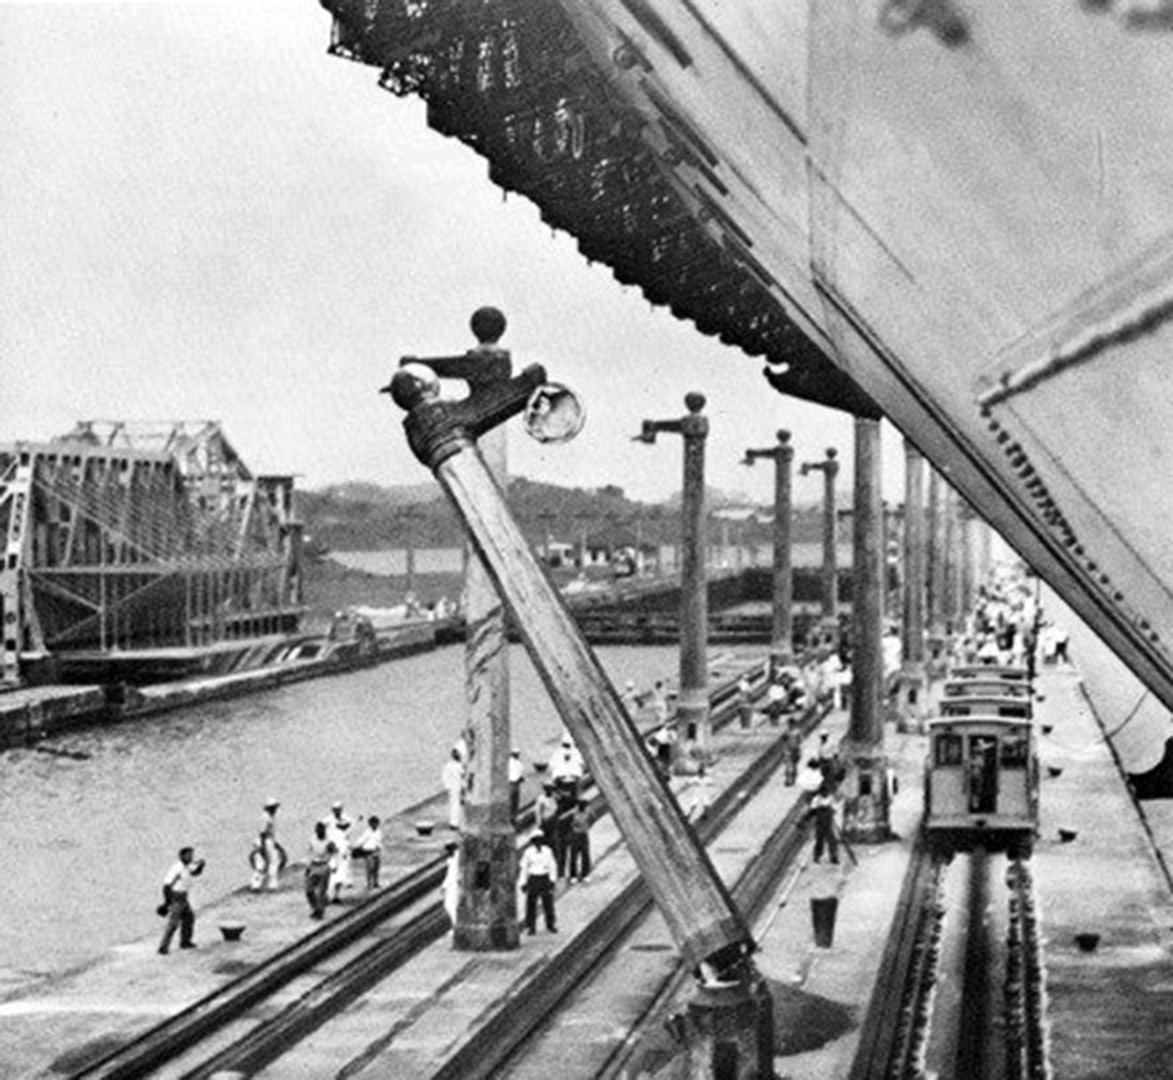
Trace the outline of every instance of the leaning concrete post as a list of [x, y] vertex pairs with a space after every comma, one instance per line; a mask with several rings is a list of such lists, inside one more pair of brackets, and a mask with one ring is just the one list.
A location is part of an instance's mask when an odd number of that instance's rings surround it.
[[884, 840], [890, 835], [889, 814], [888, 764], [883, 749], [883, 728], [882, 607], [884, 562], [882, 516], [879, 419], [855, 417], [855, 472], [853, 518], [852, 624], [852, 698], [848, 733], [840, 750], [846, 763], [844, 832], [848, 839], [864, 842]]
[[574, 739], [685, 959], [708, 979], [743, 978], [753, 942], [737, 908], [644, 747], [638, 731], [559, 594], [539, 566], [476, 445], [475, 438], [524, 409], [528, 419], [545, 417], [558, 408], [541, 367], [534, 366], [499, 384], [478, 387], [463, 401], [440, 401], [438, 382], [428, 370], [411, 365], [398, 370], [388, 390], [408, 414], [404, 424], [413, 452], [433, 472], [465, 526], [561, 716]]
[[925, 462], [918, 449], [905, 438], [905, 500], [903, 561], [904, 565], [902, 627], [902, 657], [898, 706], [901, 723], [906, 729], [917, 730], [925, 713], [926, 672], [925, 667], [925, 582], [926, 558], [924, 502], [924, 484]]
[[700, 759], [707, 762], [711, 754], [710, 708], [707, 684], [707, 642], [708, 626], [707, 583], [705, 570], [706, 524], [704, 489], [704, 456], [709, 420], [700, 414], [706, 400], [701, 393], [688, 393], [685, 398], [687, 413], [682, 419], [669, 421], [643, 421], [641, 432], [636, 441], [654, 443], [658, 433], [679, 433], [683, 437], [684, 451], [681, 535], [680, 679], [677, 715], [685, 730], [694, 740]]
[[771, 637], [771, 669], [793, 663], [793, 588], [791, 532], [792, 504], [792, 467], [794, 452], [788, 431], [780, 430], [776, 433], [778, 446], [767, 449], [747, 449], [742, 463], [752, 466], [756, 459], [769, 459], [775, 462], [773, 591], [772, 630]]
[[539, 566], [474, 440], [524, 409], [528, 430], [545, 441], [568, 437], [582, 423], [577, 404], [574, 425], [559, 423], [567, 391], [546, 385], [541, 367], [528, 368], [515, 378], [476, 386], [464, 401], [440, 401], [438, 381], [429, 369], [410, 365], [398, 371], [387, 390], [408, 413], [404, 424], [413, 453], [431, 468], [465, 526], [563, 720], [577, 744], [684, 959], [699, 977], [698, 994], [711, 1028], [722, 1033], [707, 1075], [715, 1075], [718, 1053], [738, 1059], [721, 1074], [747, 1079], [772, 1074], [771, 1006], [767, 987], [749, 959], [754, 945], [744, 921], [643, 744], [641, 736], [555, 587]]

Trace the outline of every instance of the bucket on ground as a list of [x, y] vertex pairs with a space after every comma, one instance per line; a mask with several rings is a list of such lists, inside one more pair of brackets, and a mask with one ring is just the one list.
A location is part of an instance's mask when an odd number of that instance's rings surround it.
[[834, 930], [837, 912], [838, 897], [834, 896], [827, 897], [810, 897], [810, 903], [815, 943], [818, 948], [830, 948], [833, 943]]

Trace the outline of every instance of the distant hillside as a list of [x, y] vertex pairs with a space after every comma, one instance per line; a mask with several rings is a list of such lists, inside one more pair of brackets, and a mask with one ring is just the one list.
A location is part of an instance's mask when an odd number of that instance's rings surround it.
[[[387, 487], [365, 482], [353, 482], [297, 493], [298, 508], [311, 548], [332, 551], [357, 551], [408, 547], [438, 548], [459, 546], [464, 538], [454, 514], [436, 483]], [[610, 485], [595, 489], [565, 488], [518, 477], [510, 479], [508, 502], [528, 539], [537, 547], [548, 537], [555, 542], [578, 543], [584, 534], [589, 542], [632, 546], [638, 539], [648, 545], [672, 545], [679, 537], [679, 494], [659, 505], [629, 501], [622, 488]], [[727, 530], [732, 543], [770, 543], [772, 507], [756, 507], [756, 519], [727, 526], [714, 520], [710, 525], [710, 541], [716, 543]], [[793, 530], [795, 542], [818, 541], [820, 522], [818, 507], [796, 508]], [[710, 512], [729, 506], [745, 506], [747, 501], [712, 489], [707, 495]]]

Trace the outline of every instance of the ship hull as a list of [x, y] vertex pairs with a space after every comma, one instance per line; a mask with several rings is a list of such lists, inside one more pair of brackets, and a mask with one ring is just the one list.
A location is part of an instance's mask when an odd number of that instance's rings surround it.
[[[1168, 706], [1173, 708], [1173, 568], [1166, 472], [1173, 455], [1173, 382], [1166, 359], [1173, 339], [1173, 18], [1163, 2], [964, 3], [959, 0], [730, 4], [707, 0], [561, 0], [558, 25], [546, 6], [502, 2], [465, 5], [334, 0], [336, 52], [382, 67], [385, 86], [428, 98], [430, 123], [485, 153], [495, 181], [533, 197], [548, 220], [576, 234], [584, 251], [703, 329], [766, 358], [785, 393], [890, 419], [965, 499], [1025, 558]], [[687, 218], [699, 239], [676, 243]]]

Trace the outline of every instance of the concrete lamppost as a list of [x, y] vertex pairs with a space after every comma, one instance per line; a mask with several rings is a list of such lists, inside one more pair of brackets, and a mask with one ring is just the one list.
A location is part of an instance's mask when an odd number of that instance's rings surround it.
[[[520, 941], [516, 883], [517, 871], [516, 833], [510, 809], [508, 767], [511, 742], [508, 653], [504, 605], [480, 558], [466, 554], [465, 569], [465, 611], [468, 629], [465, 648], [466, 724], [463, 735], [467, 753], [463, 827], [460, 838], [460, 884], [453, 946], [470, 951], [508, 950], [518, 947]], [[512, 365], [509, 352], [497, 345], [506, 325], [505, 316], [495, 308], [480, 308], [473, 314], [470, 324], [479, 345], [458, 356], [421, 359], [406, 356], [400, 364], [423, 364], [441, 377], [466, 380], [474, 396], [509, 379]], [[479, 447], [486, 467], [504, 490], [507, 480], [507, 447], [504, 427], [485, 432]]]
[[771, 666], [775, 668], [793, 662], [793, 596], [791, 534], [792, 500], [792, 467], [794, 452], [788, 431], [780, 430], [776, 433], [778, 445], [767, 449], [747, 449], [742, 463], [751, 467], [757, 459], [774, 460], [775, 466], [774, 519], [773, 602], [771, 644]]
[[800, 467], [800, 475], [806, 477], [810, 472], [821, 471], [824, 476], [823, 521], [823, 560], [822, 564], [823, 594], [822, 614], [824, 625], [824, 632], [832, 635], [831, 646], [837, 645], [839, 637], [838, 618], [837, 522], [835, 482], [839, 469], [837, 450], [828, 447], [825, 460], [818, 462], [804, 462]]
[[944, 538], [945, 520], [945, 489], [943, 480], [937, 470], [930, 468], [927, 528], [927, 620], [930, 639], [929, 674], [936, 676], [944, 669], [947, 650], [947, 637], [945, 623], [945, 542]]
[[890, 836], [889, 813], [888, 763], [884, 753], [882, 717], [883, 668], [882, 648], [884, 561], [880, 458], [881, 448], [879, 419], [857, 416], [855, 420], [855, 452], [853, 518], [852, 615], [852, 691], [848, 732], [840, 748], [848, 772], [843, 784], [845, 797], [844, 832], [851, 839], [865, 842], [885, 840]]
[[912, 729], [919, 729], [926, 705], [925, 635], [926, 547], [924, 501], [925, 460], [915, 445], [905, 438], [905, 508], [903, 558], [902, 655], [899, 696], [900, 719]]
[[704, 560], [706, 549], [706, 519], [704, 501], [704, 451], [709, 428], [708, 419], [700, 414], [706, 400], [702, 394], [693, 392], [685, 396], [687, 414], [679, 420], [659, 421], [644, 420], [636, 440], [653, 445], [659, 433], [681, 434], [684, 442], [681, 523], [681, 554], [680, 669], [678, 713], [687, 733], [693, 737], [702, 761], [708, 760], [711, 750], [709, 703], [707, 688], [707, 588]]

